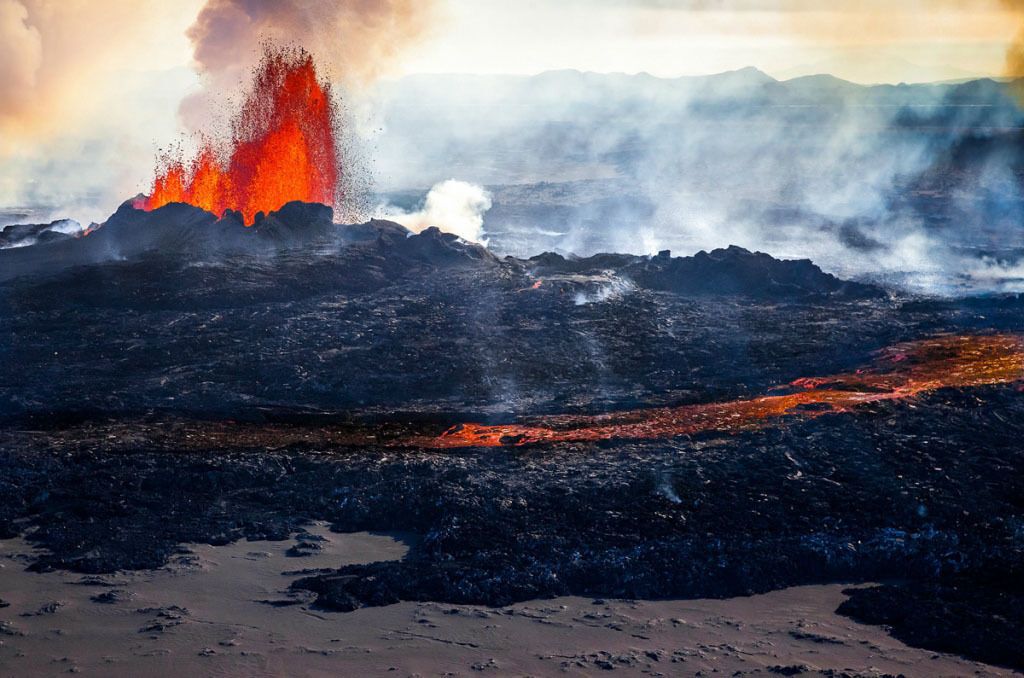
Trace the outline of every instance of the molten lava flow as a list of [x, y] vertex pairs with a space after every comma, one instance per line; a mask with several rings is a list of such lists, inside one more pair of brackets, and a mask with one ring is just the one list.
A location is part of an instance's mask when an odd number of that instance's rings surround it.
[[784, 416], [816, 417], [826, 413], [847, 412], [864, 403], [908, 398], [918, 394], [947, 387], [960, 388], [1009, 383], [1024, 379], [1024, 335], [973, 336], [945, 336], [898, 345], [881, 352], [874, 366], [854, 372], [823, 378], [799, 379], [784, 388], [798, 391], [747, 400], [632, 411], [594, 416], [567, 416], [545, 417], [535, 424], [488, 425], [472, 424], [457, 425], [437, 438], [417, 438], [408, 444], [432, 448], [491, 447], [547, 443], [607, 440], [664, 438], [709, 431], [741, 431], [761, 428]]
[[339, 149], [335, 137], [336, 111], [329, 85], [319, 80], [312, 57], [303, 50], [274, 50], [268, 47], [256, 72], [252, 88], [232, 124], [231, 138], [227, 148], [219, 149], [213, 143], [205, 142], [196, 158], [188, 163], [172, 156], [163, 158], [149, 196], [135, 206], [150, 211], [172, 202], [184, 202], [220, 215], [229, 209], [240, 211], [247, 225], [252, 225], [258, 212], [268, 213], [293, 200], [334, 205], [339, 178]]

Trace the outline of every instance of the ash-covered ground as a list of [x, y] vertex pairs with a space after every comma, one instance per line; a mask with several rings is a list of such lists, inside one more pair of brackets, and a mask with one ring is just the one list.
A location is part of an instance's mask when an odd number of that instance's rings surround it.
[[328, 520], [336, 531], [385, 531], [417, 535], [405, 560], [310, 572], [293, 587], [316, 593], [318, 606], [338, 612], [408, 600], [496, 605], [561, 595], [643, 598], [736, 596], [806, 583], [886, 581], [882, 587], [855, 590], [842, 613], [887, 626], [908, 643], [1022, 669], [1024, 455], [1020, 382], [1005, 379], [972, 388], [937, 388], [820, 416], [783, 416], [756, 430], [722, 430], [657, 439], [439, 450], [409, 445], [461, 423], [512, 423], [557, 414], [584, 415], [755, 398], [801, 378], [855, 373], [887, 346], [945, 335], [1013, 334], [1022, 330], [1024, 302], [1017, 296], [928, 301], [836, 279], [808, 262], [782, 262], [733, 247], [686, 258], [603, 255], [581, 260], [552, 255], [506, 260], [432, 229], [416, 236], [389, 222], [336, 227], [324, 208], [294, 204], [249, 228], [178, 204], [147, 214], [126, 207], [90, 235], [0, 251], [0, 530], [5, 538], [23, 534], [46, 551], [32, 567], [95, 573], [162, 566], [183, 543], [287, 538], [313, 520]]

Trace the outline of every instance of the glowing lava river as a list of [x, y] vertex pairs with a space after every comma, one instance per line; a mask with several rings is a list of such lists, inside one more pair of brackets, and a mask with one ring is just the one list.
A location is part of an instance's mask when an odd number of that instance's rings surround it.
[[908, 399], [916, 395], [944, 388], [964, 388], [1010, 383], [1024, 379], [1024, 334], [995, 334], [991, 335], [948, 335], [895, 345], [879, 352], [873, 365], [853, 372], [826, 377], [799, 379], [786, 386], [773, 389], [776, 393], [759, 398], [673, 407], [634, 410], [593, 416], [554, 416], [535, 419], [527, 424], [487, 425], [468, 423], [454, 426], [439, 437], [408, 440], [406, 445], [433, 448], [491, 447], [626, 439], [653, 439], [716, 431], [733, 432], [758, 429], [776, 423], [784, 417], [816, 417], [824, 414], [849, 412], [861, 405], [882, 401]]

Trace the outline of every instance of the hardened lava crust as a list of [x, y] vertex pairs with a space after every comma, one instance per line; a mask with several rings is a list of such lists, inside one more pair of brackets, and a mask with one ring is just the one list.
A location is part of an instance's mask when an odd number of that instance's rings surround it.
[[[90, 235], [0, 252], [0, 356], [0, 533], [25, 536], [43, 549], [33, 568], [99, 573], [162, 566], [185, 543], [288, 538], [313, 520], [327, 520], [336, 531], [383, 531], [410, 534], [406, 559], [309, 573], [293, 586], [315, 593], [319, 607], [340, 612], [411, 599], [492, 605], [567, 594], [623, 598], [724, 597], [820, 582], [886, 582], [881, 588], [856, 589], [840, 611], [868, 623], [887, 624], [905, 642], [1022, 669], [1021, 567], [1024, 544], [1024, 396], [1024, 302], [1015, 296], [947, 300], [917, 299], [834, 278], [809, 262], [787, 262], [733, 247], [688, 257], [603, 255], [583, 259], [547, 254], [529, 259], [503, 258], [433, 229], [415, 235], [388, 221], [337, 227], [325, 207], [296, 204], [245, 225], [175, 203], [146, 214], [126, 206]], [[956, 631], [965, 617], [977, 632]]]

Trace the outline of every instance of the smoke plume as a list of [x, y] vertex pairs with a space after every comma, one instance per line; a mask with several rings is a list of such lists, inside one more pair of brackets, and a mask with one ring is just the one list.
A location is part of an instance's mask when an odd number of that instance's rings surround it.
[[28, 11], [22, 3], [15, 0], [0, 0], [0, 84], [0, 116], [9, 116], [22, 110], [31, 98], [31, 93], [35, 86], [42, 55], [42, 42], [38, 28], [28, 23]]
[[262, 38], [298, 43], [338, 69], [337, 76], [356, 82], [368, 82], [392, 65], [402, 50], [425, 34], [433, 9], [431, 0], [346, 0], [312, 3], [301, 0], [208, 0], [188, 33], [195, 46], [194, 58], [203, 70], [216, 73], [231, 69], [247, 59], [255, 44]]
[[196, 78], [181, 61], [190, 44], [183, 33], [194, 20], [203, 0], [158, 1], [114, 0], [0, 0], [0, 205], [37, 207], [35, 219], [47, 220], [70, 215], [84, 222], [104, 218], [126, 197], [141, 189], [151, 167], [154, 139], [172, 137], [177, 126], [176, 106]]
[[84, 117], [109, 100], [102, 101], [111, 73], [156, 67], [177, 49], [175, 26], [185, 27], [189, 18], [195, 16], [197, 0], [188, 0], [178, 3], [126, 2], [122, 0], [0, 0], [0, 138], [61, 130], [83, 121]]
[[1024, 0], [1002, 0], [1004, 5], [1009, 9], [1014, 12], [1020, 24], [1018, 32], [1014, 40], [1008, 48], [1006, 58], [1006, 73], [1008, 77], [1019, 80], [1013, 84], [1014, 93], [1020, 105], [1024, 105], [1024, 82], [1020, 81], [1024, 76]]
[[308, 2], [304, 0], [207, 0], [187, 34], [193, 43], [196, 66], [209, 80], [206, 91], [193, 95], [182, 104], [182, 119], [190, 129], [200, 129], [210, 122], [212, 108], [217, 105], [215, 93], [232, 90], [259, 58], [258, 43], [267, 40], [280, 44], [295, 44], [312, 53], [316, 61], [332, 78], [348, 87], [360, 87], [371, 82], [394, 65], [404, 49], [425, 35], [434, 14], [435, 0], [335, 0], [331, 2]]

